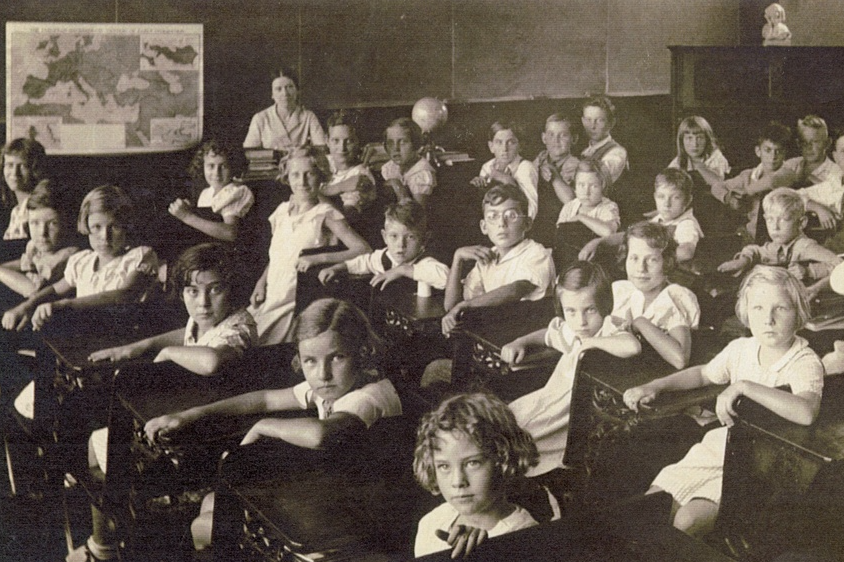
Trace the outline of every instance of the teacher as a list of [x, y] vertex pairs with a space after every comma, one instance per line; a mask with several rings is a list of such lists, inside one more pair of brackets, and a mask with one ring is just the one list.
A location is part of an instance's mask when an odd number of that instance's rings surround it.
[[299, 104], [299, 93], [298, 80], [291, 71], [283, 69], [274, 74], [272, 85], [272, 96], [274, 105], [254, 115], [251, 121], [248, 133], [243, 144], [244, 148], [263, 148], [286, 152], [308, 144], [318, 147], [323, 147], [327, 144], [325, 134], [315, 114]]

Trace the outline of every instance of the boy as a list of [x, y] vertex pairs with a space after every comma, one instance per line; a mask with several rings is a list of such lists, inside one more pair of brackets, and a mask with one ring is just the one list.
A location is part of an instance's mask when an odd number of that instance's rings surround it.
[[[671, 167], [665, 169], [656, 176], [654, 187], [654, 198], [656, 210], [646, 214], [652, 222], [663, 225], [670, 229], [672, 236], [677, 243], [677, 262], [685, 262], [694, 258], [697, 244], [704, 234], [693, 212], [693, 181], [687, 172]], [[619, 247], [623, 242], [625, 233], [619, 232], [609, 236], [592, 240], [585, 245], [578, 258], [585, 261], [591, 261], [597, 253], [599, 246], [610, 247]]]
[[611, 173], [611, 184], [616, 183], [624, 170], [628, 168], [627, 153], [625, 148], [612, 139], [610, 133], [616, 123], [615, 106], [608, 97], [601, 95], [588, 99], [583, 105], [583, 110], [581, 122], [589, 142], [587, 148], [582, 151], [581, 158], [594, 158], [602, 161]]
[[478, 188], [487, 189], [493, 181], [517, 186], [521, 189], [528, 201], [527, 213], [532, 220], [536, 218], [538, 207], [538, 172], [533, 163], [522, 158], [519, 152], [520, 143], [519, 139], [523, 134], [520, 126], [513, 122], [497, 120], [490, 127], [488, 147], [494, 158], [488, 161], [482, 166], [478, 177], [471, 180], [471, 184]]
[[835, 229], [837, 221], [840, 217], [842, 194], [842, 168], [826, 156], [831, 143], [826, 122], [818, 116], [809, 115], [798, 121], [797, 127], [802, 156], [787, 160], [782, 167], [792, 169], [797, 176], [796, 187], [806, 187], [799, 192], [808, 211], [817, 214], [821, 227], [825, 229]]
[[574, 177], [579, 161], [571, 152], [571, 148], [577, 141], [577, 136], [573, 132], [570, 120], [560, 113], [554, 113], [546, 119], [544, 132], [540, 135], [545, 148], [533, 162], [539, 173], [538, 196], [538, 212], [534, 221], [535, 227], [532, 238], [550, 248], [554, 243], [555, 224], [563, 204], [572, 200], [575, 196], [573, 187]]
[[418, 202], [424, 207], [436, 184], [436, 171], [426, 159], [420, 157], [419, 152], [423, 142], [423, 135], [420, 126], [409, 118], [404, 117], [394, 120], [385, 131], [385, 149], [390, 158], [381, 168], [381, 173], [387, 185], [391, 187], [399, 201], [411, 198]]
[[[538, 243], [525, 237], [532, 225], [532, 219], [527, 215], [528, 201], [523, 192], [513, 185], [499, 184], [489, 188], [483, 199], [484, 218], [480, 222], [481, 231], [490, 239], [494, 247], [476, 246], [463, 247], [456, 250], [445, 290], [444, 307], [448, 312], [442, 319], [442, 331], [447, 337], [458, 324], [462, 311], [468, 308], [487, 307], [523, 300], [539, 300], [545, 296], [554, 279], [554, 268], [550, 250]], [[462, 281], [464, 265], [472, 262], [476, 264]]]
[[445, 287], [449, 271], [448, 267], [431, 257], [424, 256], [425, 244], [430, 236], [424, 207], [412, 199], [389, 205], [385, 212], [384, 227], [381, 232], [386, 247], [357, 257], [321, 270], [317, 276], [324, 285], [340, 272], [347, 271], [351, 274], [374, 274], [371, 285], [383, 288], [400, 277], [405, 277], [428, 284], [440, 290]]
[[755, 152], [761, 161], [757, 167], [742, 171], [738, 176], [712, 186], [711, 191], [714, 197], [735, 211], [746, 212], [747, 221], [746, 231], [751, 239], [756, 239], [759, 208], [762, 194], [778, 187], [791, 187], [797, 180], [797, 176], [793, 170], [783, 167], [786, 147], [790, 139], [790, 129], [780, 123], [773, 121], [760, 131]]
[[799, 280], [813, 283], [808, 289], [811, 294], [815, 294], [829, 283], [829, 277], [833, 269], [842, 261], [838, 256], [804, 234], [803, 230], [807, 221], [804, 204], [798, 192], [789, 188], [777, 188], [765, 196], [762, 205], [766, 224], [771, 241], [761, 246], [753, 244], [745, 246], [735, 258], [720, 265], [718, 271], [732, 273], [739, 275], [757, 264], [785, 266]]
[[354, 115], [342, 110], [333, 114], [328, 121], [328, 133], [329, 163], [332, 177], [321, 189], [321, 193], [327, 197], [339, 196], [342, 202], [344, 214], [351, 225], [377, 199], [374, 177], [364, 164], [358, 162], [359, 143], [357, 138]]

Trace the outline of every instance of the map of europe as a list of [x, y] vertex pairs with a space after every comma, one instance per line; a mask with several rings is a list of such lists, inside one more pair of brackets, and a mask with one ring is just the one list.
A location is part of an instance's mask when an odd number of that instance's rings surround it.
[[8, 22], [7, 27], [7, 138], [29, 137], [41, 142], [50, 154], [109, 154], [179, 150], [196, 144], [202, 136], [203, 97], [202, 84], [202, 24], [69, 24]]

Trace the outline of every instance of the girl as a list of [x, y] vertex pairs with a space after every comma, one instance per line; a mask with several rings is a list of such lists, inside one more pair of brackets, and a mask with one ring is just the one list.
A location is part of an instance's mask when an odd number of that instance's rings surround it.
[[[294, 311], [298, 271], [306, 271], [313, 265], [339, 263], [371, 251], [370, 247], [348, 224], [340, 212], [319, 197], [319, 187], [324, 178], [323, 173], [317, 164], [320, 154], [313, 149], [304, 149], [291, 156], [288, 168], [288, 179], [292, 192], [290, 200], [281, 204], [269, 218], [273, 234], [269, 252], [269, 263], [258, 281], [252, 294], [250, 312], [256, 319], [261, 345], [280, 343], [286, 339]], [[339, 239], [348, 250], [299, 257], [301, 250], [334, 244]]]
[[454, 548], [454, 557], [466, 548], [466, 553], [486, 536], [493, 537], [539, 524], [527, 510], [507, 500], [507, 485], [537, 463], [537, 450], [529, 434], [519, 427], [512, 413], [500, 399], [489, 394], [476, 393], [455, 395], [443, 401], [437, 409], [423, 416], [418, 430], [413, 465], [417, 482], [433, 494], [442, 494], [446, 501], [420, 519], [415, 542], [415, 557]]
[[625, 235], [624, 252], [626, 256], [625, 267], [628, 279], [614, 282], [612, 287], [614, 306], [612, 316], [616, 324], [630, 327], [634, 334], [641, 336], [664, 360], [677, 369], [684, 368], [689, 362], [691, 351], [691, 330], [698, 327], [700, 311], [696, 296], [688, 289], [676, 284], [669, 284], [667, 275], [676, 264], [676, 243], [665, 226], [649, 222], [640, 222], [629, 227]]
[[618, 205], [603, 195], [610, 183], [609, 171], [598, 159], [587, 159], [579, 161], [575, 176], [575, 198], [564, 205], [557, 219], [557, 224], [572, 222], [579, 222], [599, 237], [609, 236], [618, 230], [620, 223], [620, 217]]
[[[707, 187], [722, 181], [730, 171], [730, 166], [720, 149], [712, 128], [705, 118], [698, 116], [690, 116], [683, 119], [678, 127], [676, 140], [677, 156], [669, 163], [668, 168], [677, 168], [689, 172], [697, 172]], [[707, 193], [710, 188], [706, 187]]]
[[499, 120], [493, 123], [490, 128], [488, 147], [494, 158], [486, 162], [482, 167], [478, 177], [471, 180], [471, 184], [476, 187], [486, 189], [492, 180], [505, 184], [518, 186], [528, 199], [528, 214], [532, 220], [536, 217], [538, 208], [538, 172], [533, 163], [522, 158], [519, 153], [519, 138], [522, 129], [514, 122]]
[[203, 177], [208, 186], [200, 192], [196, 200], [196, 209], [208, 209], [213, 213], [220, 216], [222, 220], [208, 218], [192, 210], [192, 204], [189, 200], [181, 198], [175, 200], [168, 206], [168, 212], [178, 220], [210, 238], [227, 242], [234, 242], [237, 238], [239, 224], [254, 204], [254, 197], [248, 186], [230, 181], [235, 176], [239, 176], [243, 169], [242, 152], [215, 140], [211, 140], [204, 143], [197, 151], [188, 172], [195, 178]]
[[[57, 189], [50, 180], [41, 180], [27, 199], [28, 230], [31, 236], [22, 255], [16, 260], [0, 265], [0, 282], [9, 290], [5, 292], [2, 302], [8, 305], [19, 302], [21, 297], [27, 297], [49, 284], [57, 282], [63, 275], [67, 260], [79, 249], [70, 244], [70, 227], [73, 223], [68, 211], [69, 206], [64, 190]], [[3, 325], [9, 329], [15, 328], [10, 320]]]
[[519, 398], [509, 405], [520, 427], [528, 431], [536, 443], [539, 453], [539, 464], [528, 471], [528, 476], [540, 475], [561, 466], [567, 438], [571, 397], [577, 361], [584, 350], [595, 348], [622, 358], [637, 355], [642, 349], [635, 336], [613, 323], [610, 315], [613, 303], [612, 288], [602, 268], [589, 262], [576, 262], [558, 276], [555, 291], [561, 314], [553, 319], [547, 328], [521, 337], [503, 346], [501, 358], [516, 367], [523, 359], [529, 348], [547, 346], [563, 353], [552, 375], [544, 387]]
[[[254, 320], [242, 306], [246, 302], [238, 302], [237, 280], [238, 272], [230, 253], [220, 244], [203, 244], [188, 249], [179, 258], [171, 271], [172, 287], [179, 292], [189, 315], [187, 327], [119, 347], [100, 350], [91, 354], [89, 361], [120, 361], [136, 358], [150, 352], [156, 353], [154, 362], [170, 361], [196, 374], [204, 376], [216, 374], [243, 355], [244, 351], [258, 342]], [[84, 545], [78, 548], [65, 559], [69, 562], [90, 560], [89, 555], [98, 561], [116, 557], [117, 551], [116, 537], [109, 531], [107, 517], [92, 504], [93, 533]], [[89, 441], [89, 464], [92, 469], [99, 468], [104, 474], [107, 469], [108, 428], [93, 431]]]
[[[278, 439], [294, 446], [321, 450], [340, 437], [362, 432], [380, 418], [401, 415], [402, 407], [395, 389], [389, 380], [380, 378], [374, 367], [379, 342], [364, 314], [353, 305], [334, 299], [321, 299], [310, 304], [299, 317], [293, 330], [293, 340], [299, 351], [293, 367], [303, 372], [305, 380], [294, 387], [253, 392], [181, 412], [152, 419], [145, 426], [144, 430], [149, 439], [157, 439], [210, 415], [244, 415], [296, 410], [315, 409], [319, 417], [281, 418], [267, 418], [255, 423], [240, 444], [248, 445], [263, 438]], [[201, 514], [192, 525], [195, 546], [200, 550], [210, 543], [214, 496], [210, 493], [203, 501]]]
[[[731, 384], [717, 399], [716, 410], [719, 421], [727, 427], [715, 429], [707, 433], [701, 443], [694, 445], [679, 463], [664, 468], [655, 479], [651, 491], [665, 490], [674, 497], [674, 526], [690, 534], [701, 535], [712, 529], [720, 501], [727, 430], [734, 422], [736, 399], [745, 396], [790, 421], [802, 425], [811, 425], [818, 415], [823, 385], [824, 369], [818, 357], [796, 333], [809, 318], [809, 305], [802, 285], [786, 269], [769, 266], [757, 266], [745, 278], [740, 289], [735, 311], [742, 323], [750, 329], [752, 336], [734, 340], [707, 365], [694, 367], [628, 390], [624, 394], [625, 404], [633, 410], [653, 401], [663, 391], [690, 389], [713, 384]], [[774, 388], [785, 385], [790, 386], [790, 392]]]
[[3, 240], [19, 240], [28, 238], [27, 228], [27, 212], [26, 203], [33, 188], [43, 176], [46, 157], [45, 149], [38, 141], [22, 138], [17, 138], [4, 147], [2, 155], [3, 165], [3, 175], [5, 182], [0, 191], [0, 202], [4, 209], [10, 209], [8, 224], [3, 236]]
[[[52, 317], [55, 312], [64, 309], [78, 310], [140, 300], [157, 274], [158, 262], [155, 252], [147, 246], [129, 247], [128, 234], [133, 207], [132, 202], [122, 189], [113, 185], [104, 185], [94, 189], [85, 196], [81, 205], [78, 223], [78, 232], [88, 236], [91, 249], [79, 251], [70, 257], [66, 266], [63, 279], [32, 294], [18, 309], [10, 324], [20, 330], [24, 327], [26, 320], [31, 314], [33, 329], [40, 330]], [[66, 298], [75, 289], [75, 298]], [[4, 327], [8, 324], [4, 315]]]
[[385, 149], [390, 159], [381, 168], [382, 177], [393, 190], [398, 200], [413, 198], [424, 207], [436, 184], [436, 171], [426, 159], [420, 157], [419, 152], [423, 142], [421, 128], [411, 118], [403, 117], [393, 121], [385, 132]]

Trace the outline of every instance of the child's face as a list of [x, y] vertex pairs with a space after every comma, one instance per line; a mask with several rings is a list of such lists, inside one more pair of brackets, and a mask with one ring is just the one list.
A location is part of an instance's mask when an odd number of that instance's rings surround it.
[[330, 127], [328, 140], [330, 153], [334, 160], [336, 165], [349, 165], [355, 161], [358, 147], [358, 142], [354, 133], [348, 125], [338, 125]]
[[315, 170], [313, 161], [308, 158], [293, 158], [288, 163], [288, 179], [293, 195], [310, 199], [316, 198], [318, 192], [320, 181], [320, 174]]
[[768, 283], [758, 283], [749, 288], [746, 295], [747, 303], [748, 326], [752, 334], [760, 344], [766, 347], [778, 349], [788, 349], [793, 342], [797, 330], [798, 320], [797, 310], [785, 287]]
[[655, 186], [654, 196], [657, 212], [664, 221], [670, 221], [676, 219], [686, 210], [688, 203], [682, 192], [672, 185], [661, 183]]
[[106, 257], [115, 257], [122, 254], [126, 246], [127, 235], [125, 227], [117, 222], [114, 216], [110, 213], [95, 212], [88, 215], [89, 243], [92, 249], [101, 256]]
[[587, 287], [574, 291], [562, 288], [561, 295], [561, 303], [566, 324], [581, 339], [596, 336], [603, 323], [603, 318], [596, 303], [594, 287]]
[[50, 208], [29, 209], [28, 218], [28, 223], [30, 235], [38, 251], [47, 253], [55, 251], [60, 243], [63, 234], [61, 221], [59, 213], [55, 210]]
[[573, 142], [573, 137], [569, 123], [560, 121], [551, 121], [546, 123], [545, 129], [542, 135], [542, 140], [550, 158], [560, 158], [570, 154], [571, 146]]
[[357, 383], [358, 378], [352, 354], [343, 346], [339, 336], [336, 331], [326, 331], [314, 337], [300, 341], [298, 347], [300, 363], [306, 380], [316, 395], [331, 403], [348, 393]]
[[224, 156], [210, 152], [204, 156], [204, 162], [203, 166], [205, 179], [209, 186], [216, 191], [228, 184], [231, 178], [231, 172], [228, 161]]
[[504, 129], [497, 132], [494, 136], [492, 140], [488, 142], [489, 149], [499, 163], [508, 164], [517, 158], [519, 151], [519, 142], [512, 129]]
[[509, 199], [496, 205], [486, 205], [484, 211], [484, 218], [479, 222], [482, 233], [488, 236], [493, 245], [500, 250], [508, 250], [522, 241], [531, 225], [531, 218], [524, 214], [517, 201]]
[[391, 160], [402, 168], [405, 168], [414, 163], [418, 158], [417, 152], [414, 146], [410, 133], [405, 128], [398, 126], [392, 126], [387, 129], [386, 134], [385, 148]]
[[785, 158], [785, 148], [782, 146], [769, 140], [765, 140], [755, 148], [756, 154], [759, 158], [764, 170], [771, 172], [775, 172], [783, 165]]
[[844, 170], [844, 136], [841, 136], [836, 140], [831, 154], [832, 158], [841, 169]]
[[586, 172], [578, 172], [575, 178], [575, 194], [577, 198], [583, 206], [591, 207], [595, 207], [602, 201], [603, 195], [603, 189], [601, 181], [597, 174]]
[[595, 142], [601, 141], [608, 136], [612, 127], [606, 111], [602, 108], [595, 106], [589, 106], [583, 109], [582, 121], [582, 125], [590, 141]]
[[230, 289], [223, 282], [218, 271], [213, 270], [207, 271], [194, 271], [191, 275], [190, 284], [182, 289], [183, 299], [188, 313], [197, 325], [200, 333], [204, 333], [218, 324], [229, 315], [230, 307], [229, 301]]
[[387, 247], [389, 254], [401, 264], [411, 261], [417, 257], [423, 250], [424, 242], [422, 235], [418, 232], [410, 229], [404, 224], [389, 219], [385, 221], [385, 226], [382, 230], [382, 236]]
[[276, 77], [272, 83], [272, 96], [275, 103], [283, 107], [295, 107], [298, 102], [298, 89], [293, 80], [287, 77]]
[[769, 235], [774, 243], [785, 244], [790, 242], [800, 235], [804, 226], [805, 221], [805, 217], [796, 215], [795, 213], [788, 213], [778, 205], [774, 205], [769, 212], [764, 212], [764, 217]]
[[706, 153], [707, 137], [703, 131], [686, 131], [683, 135], [683, 147], [686, 154], [693, 159], [702, 159]]
[[32, 175], [31, 170], [28, 164], [21, 155], [13, 154], [6, 154], [3, 158], [3, 168], [5, 183], [14, 191], [27, 191], [30, 186], [32, 179]]
[[464, 517], [482, 516], [494, 510], [499, 503], [504, 500], [496, 465], [466, 433], [458, 430], [448, 431], [439, 431], [436, 435], [436, 447], [433, 451], [433, 456], [437, 485], [445, 500]]
[[827, 134], [824, 134], [823, 130], [808, 127], [800, 129], [800, 144], [802, 156], [807, 163], [821, 163], [825, 158], [827, 149], [829, 145], [829, 139]]
[[661, 250], [651, 247], [645, 239], [635, 237], [631, 237], [628, 242], [628, 251], [625, 265], [628, 278], [638, 290], [646, 294], [661, 290], [665, 283], [666, 279], [664, 258]]

